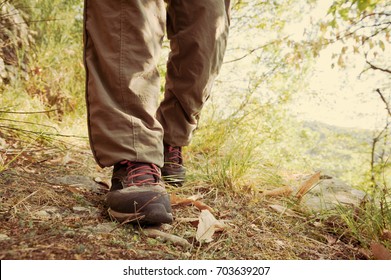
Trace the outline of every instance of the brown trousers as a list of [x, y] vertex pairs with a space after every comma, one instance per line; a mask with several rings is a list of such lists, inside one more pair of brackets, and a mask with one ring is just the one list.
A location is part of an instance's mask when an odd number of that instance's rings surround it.
[[[154, 163], [163, 166], [163, 142], [173, 146], [184, 146], [189, 144], [201, 110], [210, 93], [212, 84], [221, 66], [226, 45], [229, 23], [229, 0], [85, 0], [84, 54], [86, 73], [86, 94], [90, 143], [93, 153], [98, 164], [103, 167], [111, 166], [116, 163], [123, 160]], [[159, 105], [160, 77], [157, 69], [165, 28], [170, 42], [170, 52], [167, 64], [166, 81], [163, 100]]]

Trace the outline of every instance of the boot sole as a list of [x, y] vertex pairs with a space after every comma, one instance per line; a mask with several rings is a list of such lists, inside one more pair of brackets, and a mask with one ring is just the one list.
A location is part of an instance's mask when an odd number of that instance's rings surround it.
[[110, 208], [108, 210], [109, 216], [121, 223], [126, 222], [132, 223], [149, 224], [153, 224], [172, 223], [173, 219], [172, 213], [168, 213], [165, 208], [163, 204], [152, 204], [145, 207], [145, 211], [142, 211], [138, 213], [124, 213], [115, 211]]
[[167, 193], [163, 187], [159, 186], [147, 186], [143, 187], [130, 187], [123, 189], [109, 192], [106, 197], [106, 201], [109, 207], [108, 211], [110, 216], [119, 222], [126, 222], [124, 221], [139, 223], [152, 224], [171, 223], [173, 219], [169, 195]]

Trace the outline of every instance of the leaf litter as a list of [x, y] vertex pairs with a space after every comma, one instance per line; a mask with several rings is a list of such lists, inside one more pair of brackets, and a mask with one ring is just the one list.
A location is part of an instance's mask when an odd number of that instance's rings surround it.
[[225, 230], [226, 226], [222, 221], [217, 220], [209, 210], [202, 210], [199, 217], [199, 223], [197, 229], [196, 236], [196, 240], [200, 242], [204, 242], [208, 243], [213, 241], [213, 236], [216, 232], [220, 232], [224, 230]]
[[[71, 188], [66, 184], [53, 184], [47, 179], [86, 174], [98, 179], [94, 181], [104, 186], [103, 191], [107, 191], [111, 170], [97, 169], [91, 154], [70, 149], [67, 153], [72, 160], [67, 165], [55, 164], [49, 160], [42, 161], [39, 154], [32, 154], [39, 159], [21, 156], [9, 164], [7, 169], [0, 173], [0, 192], [2, 199], [0, 206], [1, 235], [4, 235], [0, 252], [1, 259], [340, 259], [367, 258], [374, 255], [361, 253], [362, 247], [342, 242], [340, 236], [336, 236], [338, 242], [329, 242], [323, 238], [317, 238], [324, 232], [332, 232], [324, 225], [317, 227], [297, 217], [302, 215], [283, 206], [277, 206], [285, 196], [269, 196], [275, 200], [272, 204], [261, 195], [259, 199], [254, 200], [254, 194], [246, 193], [241, 194], [218, 192], [209, 194], [210, 190], [206, 184], [207, 194], [194, 194], [194, 189], [186, 188], [181, 190], [184, 196], [172, 195], [174, 221], [171, 228], [141, 229], [136, 225], [111, 223], [104, 201], [104, 193], [91, 191], [86, 188]], [[48, 217], [48, 219], [32, 218], [32, 214], [43, 207], [57, 207], [61, 219]], [[98, 215], [79, 215], [71, 210], [77, 207], [91, 207], [98, 209]], [[96, 226], [106, 223], [112, 224], [109, 232], [95, 231]], [[37, 172], [25, 174], [21, 171], [15, 171], [15, 167], [22, 167], [27, 165]], [[157, 240], [152, 247], [148, 242], [149, 237]], [[86, 232], [85, 227], [91, 228], [91, 232]], [[335, 235], [331, 235], [329, 240], [334, 240]], [[388, 232], [383, 235], [388, 240]], [[289, 190], [283, 186], [281, 190]], [[60, 150], [58, 156], [62, 155]]]

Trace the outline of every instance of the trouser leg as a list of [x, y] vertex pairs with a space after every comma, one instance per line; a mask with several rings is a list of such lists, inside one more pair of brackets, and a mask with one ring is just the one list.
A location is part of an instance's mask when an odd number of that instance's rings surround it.
[[[160, 82], [157, 66], [164, 32], [166, 13], [164, 0], [85, 0], [85, 42], [84, 46], [85, 54], [85, 64], [87, 76], [86, 85], [86, 94], [88, 114], [88, 124], [91, 148], [97, 161], [100, 166], [110, 166], [122, 160], [154, 163], [163, 166], [163, 130], [161, 125], [155, 117], [160, 89]], [[190, 3], [198, 1], [187, 1]]]
[[199, 0], [195, 1], [183, 0], [167, 0], [167, 30], [171, 48], [167, 68], [165, 95], [157, 113], [157, 117], [164, 128], [164, 141], [168, 144], [174, 146], [183, 146], [188, 145], [196, 127], [200, 112], [204, 103], [208, 99], [214, 79], [218, 73], [222, 63], [227, 41], [229, 22], [229, 0]]

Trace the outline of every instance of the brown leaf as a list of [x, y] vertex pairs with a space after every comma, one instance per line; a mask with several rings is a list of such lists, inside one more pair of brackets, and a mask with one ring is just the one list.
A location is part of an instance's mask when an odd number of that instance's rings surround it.
[[209, 243], [209, 242], [213, 241], [213, 236], [215, 232], [224, 230], [226, 226], [223, 222], [217, 220], [210, 211], [206, 210], [202, 210], [200, 215], [199, 218], [199, 222], [196, 235], [196, 240], [200, 242], [205, 242]]
[[194, 194], [196, 195], [193, 195], [187, 198], [192, 200], [195, 201], [199, 200], [203, 198], [203, 195], [199, 194]]
[[178, 206], [189, 205], [193, 203], [193, 201], [192, 199], [180, 197], [174, 194], [171, 194], [170, 197], [171, 205], [174, 206]]
[[63, 156], [60, 156], [56, 158], [49, 160], [48, 162], [51, 164], [57, 165], [58, 164], [63, 165], [67, 165], [67, 164], [76, 162], [76, 161], [72, 159], [69, 153], [68, 153]]
[[108, 189], [112, 188], [111, 187], [111, 182], [109, 180], [100, 178], [101, 177], [96, 177], [95, 176], [94, 181], [97, 183], [103, 186]]
[[193, 205], [199, 209], [200, 210], [209, 210], [210, 212], [214, 212], [213, 208], [200, 201], [196, 200], [200, 198], [200, 196], [193, 196], [186, 198], [180, 197], [174, 194], [171, 194], [170, 198], [172, 207], [173, 206], [180, 206]]
[[327, 241], [328, 245], [332, 245], [336, 244], [338, 240], [334, 236], [327, 234], [325, 235], [324, 236], [324, 237]]
[[385, 247], [381, 244], [376, 242], [372, 242], [371, 245], [371, 250], [375, 260], [391, 260], [391, 252]]
[[192, 226], [197, 227], [199, 223], [199, 218], [181, 218], [179, 217], [174, 220], [177, 222], [186, 223], [190, 223]]
[[296, 198], [301, 199], [315, 184], [319, 182], [320, 178], [320, 172], [317, 172], [308, 179], [302, 183], [297, 193], [296, 194]]
[[81, 193], [80, 189], [79, 189], [76, 187], [70, 185], [68, 186], [62, 186], [62, 188], [67, 190], [72, 193], [75, 194]]
[[288, 196], [292, 193], [293, 189], [289, 186], [284, 186], [271, 190], [267, 190], [262, 193], [265, 196]]
[[215, 212], [214, 211], [211, 207], [200, 201], [194, 201], [192, 204], [200, 210], [202, 211], [203, 210], [207, 210], [211, 212]]
[[371, 255], [372, 255], [371, 251], [368, 249], [363, 248], [359, 248], [358, 251], [363, 257], [360, 257], [360, 259], [365, 259], [369, 260], [372, 259]]
[[391, 241], [391, 231], [389, 230], [383, 230], [381, 238], [384, 240]]
[[297, 214], [293, 211], [289, 209], [286, 207], [280, 205], [274, 204], [270, 205], [269, 206], [269, 207], [278, 213], [283, 214], [287, 216], [299, 218], [303, 218]]

